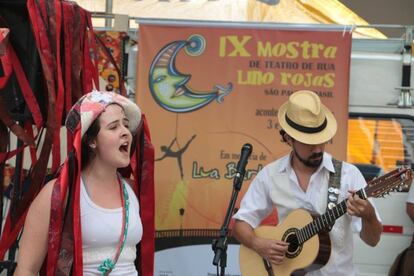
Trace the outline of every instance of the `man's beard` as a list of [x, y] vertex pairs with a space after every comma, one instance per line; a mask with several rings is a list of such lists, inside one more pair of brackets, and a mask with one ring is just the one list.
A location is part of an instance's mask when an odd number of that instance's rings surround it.
[[312, 160], [312, 159], [321, 157], [323, 156], [323, 152], [317, 153], [312, 154], [311, 156], [306, 159], [302, 158], [297, 152], [295, 148], [293, 148], [293, 151], [298, 160], [306, 166], [312, 168], [318, 168], [322, 162], [323, 158]]

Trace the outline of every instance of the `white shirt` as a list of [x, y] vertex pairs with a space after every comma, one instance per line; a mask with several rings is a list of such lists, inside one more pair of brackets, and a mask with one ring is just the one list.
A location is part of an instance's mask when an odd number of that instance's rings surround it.
[[[93, 202], [89, 196], [81, 177], [81, 194], [80, 198], [81, 216], [82, 243], [83, 253], [83, 275], [87, 276], [98, 275], [103, 275], [98, 270], [99, 265], [107, 258], [112, 259], [115, 255], [119, 240], [122, 228], [122, 208], [109, 209], [98, 206]], [[114, 270], [111, 271], [110, 275], [124, 275], [132, 276], [138, 274], [135, 268], [134, 262], [136, 258], [136, 245], [141, 240], [143, 232], [142, 224], [139, 214], [139, 203], [131, 187], [125, 182], [129, 198], [129, 222], [127, 238], [123, 249], [115, 266]]]
[[[329, 154], [325, 153], [321, 165], [311, 177], [306, 192], [301, 189], [294, 171], [290, 164], [291, 156], [287, 155], [264, 167], [258, 174], [252, 182], [249, 188], [241, 202], [240, 208], [233, 218], [245, 221], [255, 229], [263, 219], [269, 215], [275, 206], [277, 209], [280, 224], [292, 210], [287, 209], [271, 199], [272, 187], [272, 170], [276, 170], [279, 173], [286, 173], [289, 180], [289, 184], [298, 208], [303, 208], [321, 214], [325, 213], [327, 204], [327, 191], [329, 179], [329, 172], [334, 172], [334, 167], [332, 162], [332, 158]], [[362, 227], [361, 219], [357, 217], [352, 217], [345, 213], [341, 218], [337, 219], [330, 233], [332, 245], [331, 257], [326, 265], [319, 270], [313, 271], [306, 275], [333, 275], [337, 276], [342, 275], [355, 275], [355, 270], [352, 262], [353, 244], [353, 235], [352, 231], [360, 232]], [[359, 170], [353, 165], [342, 161], [341, 185], [338, 203], [346, 199], [350, 191], [360, 190], [366, 186], [366, 182]]]
[[413, 184], [411, 184], [408, 194], [408, 196], [406, 202], [410, 203], [414, 203], [414, 190], [413, 186], [414, 186]]

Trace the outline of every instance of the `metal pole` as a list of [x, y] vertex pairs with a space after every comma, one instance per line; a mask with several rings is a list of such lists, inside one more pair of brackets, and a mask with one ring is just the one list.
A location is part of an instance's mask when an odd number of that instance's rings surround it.
[[[113, 4], [112, 0], [106, 0], [105, 3], [105, 13], [112, 13], [113, 9]], [[112, 28], [112, 19], [110, 18], [105, 18], [105, 27], [109, 29]]]

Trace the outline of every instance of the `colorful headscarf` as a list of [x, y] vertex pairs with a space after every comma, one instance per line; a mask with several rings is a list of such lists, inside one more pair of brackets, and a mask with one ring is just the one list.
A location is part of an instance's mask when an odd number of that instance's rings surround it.
[[80, 98], [73, 106], [67, 115], [66, 124], [67, 129], [73, 134], [75, 133], [77, 128], [81, 126], [81, 138], [96, 119], [106, 108], [109, 104], [117, 104], [122, 107], [129, 122], [129, 129], [134, 134], [141, 120], [141, 111], [137, 105], [125, 97], [115, 93], [98, 91], [94, 90]]
[[[153, 276], [154, 254], [154, 235], [155, 231], [154, 222], [154, 151], [150, 139], [149, 130], [145, 119], [137, 105], [128, 99], [116, 93], [108, 92], [93, 91], [80, 98], [67, 115], [66, 127], [73, 135], [73, 150], [69, 153], [56, 181], [52, 194], [51, 214], [50, 218], [48, 254], [45, 268], [47, 275], [83, 275], [82, 244], [80, 213], [80, 187], [81, 161], [81, 138], [93, 122], [105, 109], [109, 104], [117, 104], [123, 107], [126, 116], [129, 120], [129, 128], [134, 136], [135, 148], [131, 150], [131, 165], [119, 171], [122, 175], [133, 179], [133, 189], [141, 205], [140, 214], [143, 226], [143, 237], [137, 248], [138, 252], [136, 263], [140, 276]], [[65, 207], [64, 203], [66, 198], [68, 199]]]

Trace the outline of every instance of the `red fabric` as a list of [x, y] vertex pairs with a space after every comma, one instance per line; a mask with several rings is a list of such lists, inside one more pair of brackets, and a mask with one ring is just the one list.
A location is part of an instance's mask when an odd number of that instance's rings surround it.
[[27, 105], [32, 115], [34, 123], [39, 130], [43, 123], [41, 111], [30, 85], [26, 78], [25, 73], [15, 52], [11, 45], [9, 43], [8, 48], [9, 55], [12, 61], [13, 68], [24, 98]]
[[[74, 101], [93, 88], [98, 88], [98, 74], [96, 58], [96, 49], [90, 13], [70, 2], [58, 0], [27, 0], [27, 8], [40, 58], [47, 92], [48, 115], [46, 122], [42, 122], [41, 114], [35, 105], [29, 106], [37, 126], [41, 124], [46, 124], [46, 133], [44, 142], [38, 161], [34, 160], [31, 176], [32, 184], [19, 205], [15, 214], [8, 214], [7, 221], [0, 243], [0, 257], [3, 258], [5, 253], [14, 242], [23, 225], [28, 207], [42, 186], [46, 172], [47, 163], [53, 145], [53, 172], [57, 169], [60, 159], [59, 132], [65, 105], [67, 112]], [[74, 149], [78, 157], [76, 159], [78, 163], [75, 169], [75, 183], [69, 183], [68, 179], [69, 169], [66, 161], [63, 166], [59, 177], [56, 182], [52, 195], [51, 217], [49, 229], [49, 251], [45, 262], [47, 275], [61, 275], [56, 270], [60, 255], [59, 252], [62, 248], [62, 232], [64, 225], [63, 203], [69, 188], [75, 186], [72, 201], [73, 211], [71, 229], [73, 236], [73, 262], [75, 275], [82, 275], [82, 245], [79, 198], [80, 194], [80, 134], [72, 141], [69, 137], [68, 143], [75, 145]], [[144, 251], [145, 259], [151, 257], [144, 270], [149, 271], [149, 267], [153, 268], [153, 251], [148, 254]], [[137, 194], [138, 199], [143, 201], [153, 210], [153, 204], [149, 203], [152, 197]], [[145, 221], [153, 222], [146, 231], [154, 230], [153, 219], [149, 218], [152, 211], [144, 211]], [[23, 90], [26, 101], [30, 104], [33, 94]], [[143, 246], [151, 235], [147, 233], [143, 239]], [[64, 54], [65, 67], [62, 69], [62, 59]], [[152, 238], [152, 245], [145, 247], [150, 249], [154, 247]], [[146, 145], [150, 145], [148, 134]], [[153, 149], [152, 151], [152, 167], [153, 171]], [[153, 175], [150, 179], [153, 187]], [[149, 189], [141, 189], [146, 193]], [[152, 275], [152, 273], [141, 275]], [[149, 153], [144, 153], [145, 157]], [[61, 49], [64, 44], [64, 50]]]
[[[54, 77], [52, 76], [50, 67], [45, 66], [50, 59], [50, 54], [46, 51], [39, 51], [40, 58], [42, 62], [42, 67], [46, 77], [48, 86], [48, 108], [47, 129], [44, 142], [41, 151], [38, 162], [33, 165], [31, 176], [31, 185], [21, 201], [20, 199], [16, 212], [12, 213], [12, 227], [17, 227], [13, 224], [20, 219], [20, 217], [30, 205], [35, 196], [39, 191], [43, 183], [47, 168], [47, 164], [49, 157], [52, 144], [53, 131], [56, 129], [56, 125], [53, 108], [55, 98], [53, 80], [49, 80]], [[34, 35], [38, 49], [46, 49], [49, 47], [41, 47], [49, 44], [48, 43], [43, 23], [43, 21], [38, 16], [37, 11], [38, 13], [37, 7], [33, 0], [27, 0], [27, 7], [34, 31]]]
[[[27, 144], [15, 149], [8, 152], [0, 152], [0, 163], [2, 163], [6, 161], [12, 157], [16, 155], [24, 150], [28, 144]], [[30, 139], [34, 141], [37, 137], [38, 136], [34, 137], [32, 127], [30, 123], [29, 123], [25, 125], [26, 132], [28, 137], [30, 137]], [[30, 151], [32, 163], [36, 163], [37, 161], [37, 159], [34, 147], [30, 147]]]
[[[24, 126], [26, 131], [28, 135], [33, 138], [34, 142], [38, 135], [34, 136], [32, 125], [32, 122], [28, 121], [27, 121]], [[36, 148], [34, 146], [30, 146], [29, 148], [31, 157], [31, 160], [32, 164], [36, 164], [37, 163]]]
[[0, 76], [0, 89], [2, 89], [7, 83], [12, 73], [12, 63], [7, 53], [8, 43], [9, 45], [7, 38], [9, 33], [9, 29], [5, 28], [0, 28], [0, 62], [2, 66], [4, 72], [4, 76]]
[[[14, 212], [7, 215], [7, 218], [9, 222], [8, 227], [2, 234], [0, 244], [1, 255], [4, 256], [4, 253], [14, 242], [23, 225], [28, 208], [34, 197], [39, 191], [46, 173], [47, 163], [49, 157], [52, 141], [50, 140], [51, 134], [51, 126], [55, 126], [54, 121], [49, 119], [53, 117], [53, 112], [50, 108], [55, 103], [50, 99], [54, 94], [48, 89], [49, 95], [48, 128], [38, 162], [34, 164], [31, 176], [32, 185], [30, 186], [28, 191], [20, 201], [13, 200], [12, 204], [17, 205]], [[43, 66], [43, 70], [46, 76], [48, 88], [53, 87], [53, 77], [51, 73], [50, 67], [44, 66], [47, 65], [48, 58], [44, 59], [44, 55], [50, 57], [50, 53], [47, 52], [48, 47], [44, 47], [47, 43], [46, 31], [45, 30], [42, 19], [38, 13], [38, 7], [33, 0], [28, 0], [27, 5], [34, 32], [33, 32], [38, 49], [42, 49], [39, 52]], [[10, 125], [6, 124], [19, 137], [27, 135], [19, 125], [14, 124]], [[25, 95], [25, 97], [32, 97], [29, 95]], [[16, 185], [20, 185], [20, 183], [15, 183]], [[16, 66], [15, 69], [20, 70]], [[2, 111], [5, 109], [0, 109]]]
[[[15, 212], [7, 217], [7, 226], [2, 234], [0, 244], [0, 252], [2, 259], [7, 250], [14, 242], [23, 225], [28, 208], [44, 182], [47, 166], [52, 146], [53, 146], [53, 174], [60, 162], [60, 127], [63, 116], [63, 110], [66, 103], [66, 111], [71, 107], [73, 102], [83, 94], [90, 91], [94, 80], [98, 80], [98, 71], [96, 65], [87, 67], [88, 74], [83, 74], [84, 64], [94, 64], [90, 61], [96, 50], [93, 41], [87, 45], [83, 45], [84, 39], [89, 33], [93, 32], [92, 26], [86, 27], [85, 21], [90, 19], [90, 13], [73, 3], [60, 0], [27, 0], [27, 9], [40, 59], [47, 93], [44, 97], [48, 108], [46, 122], [42, 122], [41, 114], [33, 103], [33, 93], [23, 87], [22, 91], [37, 126], [45, 124], [46, 128], [45, 139], [37, 163], [34, 157], [30, 176], [31, 184], [28, 190], [19, 202]], [[0, 107], [1, 119], [6, 118], [7, 126], [20, 137], [24, 137], [28, 144], [32, 141], [21, 135], [26, 134], [21, 127], [10, 120], [6, 113], [7, 109]], [[58, 185], [62, 191], [57, 194], [64, 196], [67, 190], [67, 180]], [[56, 236], [52, 233], [52, 244], [57, 243], [57, 248], [61, 248], [59, 242], [62, 237]], [[62, 214], [56, 213], [56, 220], [62, 222]], [[73, 89], [66, 95], [65, 84]], [[63, 52], [65, 59], [65, 68], [62, 67]], [[66, 16], [66, 21], [62, 22], [62, 13]], [[76, 233], [80, 233], [79, 223], [76, 229]], [[75, 215], [73, 220], [80, 219], [79, 215]], [[78, 266], [82, 267], [82, 263], [77, 262]], [[64, 42], [65, 49], [61, 50]], [[6, 154], [0, 157], [7, 158]], [[65, 31], [65, 36], [60, 32]], [[66, 71], [63, 79], [63, 71]], [[26, 86], [23, 79], [23, 86]], [[67, 27], [72, 25], [72, 29]], [[67, 51], [71, 55], [66, 55]]]
[[80, 219], [80, 169], [80, 159], [81, 137], [79, 129], [74, 137], [74, 149], [76, 153], [76, 167], [74, 172], [72, 172], [76, 181], [75, 183], [68, 183], [69, 169], [69, 156], [66, 160], [55, 183], [52, 194], [52, 201], [50, 217], [48, 250], [47, 261], [47, 275], [51, 276], [56, 275], [57, 268], [59, 257], [59, 252], [61, 251], [62, 243], [63, 225], [64, 221], [63, 214], [65, 208], [64, 203], [69, 189], [74, 185], [74, 196], [68, 200], [74, 200], [74, 204], [68, 203], [67, 206], [73, 206], [73, 225], [72, 229], [74, 240], [74, 252], [67, 252], [67, 254], [73, 254], [74, 270], [74, 275], [83, 275], [82, 262], [82, 243]]
[[2, 163], [19, 153], [23, 151], [24, 150], [26, 146], [22, 146], [22, 147], [16, 149], [8, 152], [0, 152], [0, 163]]
[[[62, 69], [61, 48], [61, 41], [62, 19], [62, 2], [59, 0], [55, 0], [54, 5], [51, 10], [56, 14], [52, 14], [49, 18], [54, 24], [54, 30], [53, 30], [55, 41], [52, 41], [55, 49], [54, 50], [55, 67], [56, 71], [57, 89], [55, 110], [56, 122], [56, 129], [54, 135], [52, 150], [52, 166], [51, 170], [55, 172], [58, 168], [61, 162], [60, 157], [60, 127], [62, 120], [63, 116], [64, 94], [64, 90]], [[45, 1], [51, 4], [53, 1]]]
[[62, 197], [62, 191], [66, 191], [61, 186], [66, 184], [64, 180], [67, 179], [68, 173], [68, 166], [66, 162], [62, 168], [61, 172], [54, 185], [51, 198], [51, 208], [49, 229], [48, 236], [49, 236], [48, 243], [48, 250], [46, 262], [47, 263], [46, 270], [47, 275], [55, 275], [56, 267], [61, 240], [62, 226], [63, 214]]
[[[98, 74], [96, 74], [97, 70], [96, 51], [96, 46], [95, 37], [93, 32], [90, 14], [86, 11], [83, 11], [84, 15], [84, 24], [85, 24], [83, 56], [84, 65], [83, 72], [83, 84], [86, 91], [91, 91], [94, 89], [99, 89], [99, 85]], [[91, 49], [95, 50], [92, 54]]]
[[[89, 12], [85, 11], [86, 20], [88, 33], [88, 37], [90, 41], [89, 47], [89, 55], [93, 55], [86, 60], [91, 62], [90, 63], [90, 73], [89, 71], [90, 80], [94, 82], [91, 85], [95, 86], [95, 89], [99, 90], [99, 79], [98, 60], [97, 45], [96, 43], [94, 31], [92, 25], [92, 21], [91, 16]], [[90, 50], [92, 49], [95, 51], [91, 52]]]
[[[2, 242], [15, 241], [20, 230], [23, 224], [25, 214], [33, 199], [39, 191], [43, 183], [47, 168], [47, 164], [52, 147], [54, 134], [59, 131], [59, 128], [55, 116], [55, 99], [56, 95], [55, 82], [55, 66], [51, 45], [48, 38], [50, 22], [48, 21], [47, 10], [45, 1], [27, 0], [27, 7], [28, 13], [32, 24], [33, 32], [41, 62], [47, 89], [48, 113], [48, 117], [46, 123], [47, 128], [44, 142], [40, 154], [38, 162], [33, 165], [31, 176], [31, 185], [21, 201], [20, 200], [15, 212], [10, 214], [11, 220], [10, 231], [10, 235], [2, 235]], [[19, 125], [13, 125], [12, 128]]]
[[11, 132], [12, 132], [21, 140], [25, 143], [34, 146], [34, 141], [24, 130], [21, 126], [14, 121], [8, 111], [6, 104], [3, 99], [4, 98], [0, 97], [0, 119], [3, 123], [3, 124], [9, 128]]
[[4, 88], [6, 85], [9, 79], [12, 74], [12, 65], [8, 55], [0, 55], [0, 62], [2, 66], [4, 72], [4, 76], [0, 76], [0, 89]]
[[26, 215], [27, 215], [27, 209], [19, 218], [17, 222], [14, 224], [14, 228], [12, 225], [11, 217], [10, 213], [7, 214], [6, 221], [3, 230], [2, 234], [2, 238], [0, 241], [0, 260], [4, 260], [5, 253], [6, 253], [8, 249], [12, 246], [15, 241], [18, 234], [19, 234], [22, 227], [24, 223]]
[[[57, 263], [59, 258], [59, 254], [61, 247], [62, 242], [63, 224], [64, 221], [63, 216], [65, 199], [67, 198], [68, 189], [70, 185], [68, 182], [69, 172], [69, 157], [68, 157], [62, 167], [53, 188], [51, 206], [49, 232], [48, 252], [47, 256], [46, 275], [56, 275], [57, 267]], [[75, 169], [74, 173], [74, 177], [80, 179], [80, 174], [76, 173], [80, 170]], [[76, 143], [80, 143], [80, 131], [75, 138]], [[67, 204], [68, 206], [72, 206], [71, 204]]]
[[[131, 169], [133, 174], [134, 182], [133, 189], [142, 207], [140, 215], [143, 226], [143, 235], [140, 245], [141, 253], [138, 260], [139, 266], [139, 275], [146, 276], [152, 276], [154, 269], [154, 257], [155, 245], [154, 241], [155, 231], [154, 214], [155, 210], [154, 183], [154, 149], [151, 143], [148, 125], [144, 115], [143, 114], [141, 130], [136, 137], [137, 141], [136, 148], [131, 158]], [[49, 243], [47, 263], [47, 275], [62, 275], [57, 272], [57, 264], [59, 260], [59, 252], [62, 247], [63, 211], [63, 204], [66, 194], [71, 185], [68, 181], [68, 159], [67, 159], [57, 180], [52, 195], [52, 203], [50, 224], [49, 231]], [[73, 263], [74, 275], [83, 275], [82, 242], [80, 214], [80, 167], [81, 146], [80, 128], [78, 128], [75, 135], [74, 142], [74, 149], [76, 153], [77, 167], [74, 173], [74, 178], [76, 181], [74, 189], [73, 202]], [[124, 175], [129, 176], [128, 172]]]
[[[70, 2], [66, 2], [63, 6], [63, 26], [65, 35], [64, 36], [64, 68], [65, 74], [64, 78], [65, 94], [65, 114], [68, 113], [72, 105], [72, 51], [73, 47], [75, 47], [74, 42], [74, 24], [70, 24], [73, 22], [75, 13], [74, 10], [74, 5]], [[69, 133], [67, 133], [67, 146], [74, 144]], [[68, 147], [67, 152], [68, 154], [72, 149], [72, 147]]]
[[140, 245], [139, 268], [139, 275], [146, 276], [152, 276], [154, 269], [154, 259], [155, 245], [154, 241], [155, 237], [155, 221], [154, 223], [155, 205], [154, 178], [154, 149], [151, 143], [149, 128], [144, 113], [141, 118], [143, 123], [141, 137], [138, 137], [137, 148], [131, 160], [131, 165], [134, 177], [138, 190], [138, 198], [141, 206], [142, 206], [140, 215], [143, 226], [143, 236]]
[[82, 244], [81, 222], [80, 211], [80, 182], [81, 160], [81, 134], [80, 128], [76, 134], [74, 140], [74, 148], [76, 152], [77, 160], [77, 165], [78, 171], [77, 169], [78, 174], [75, 175], [75, 188], [73, 210], [73, 219], [74, 253], [74, 275], [82, 276], [83, 274]]

